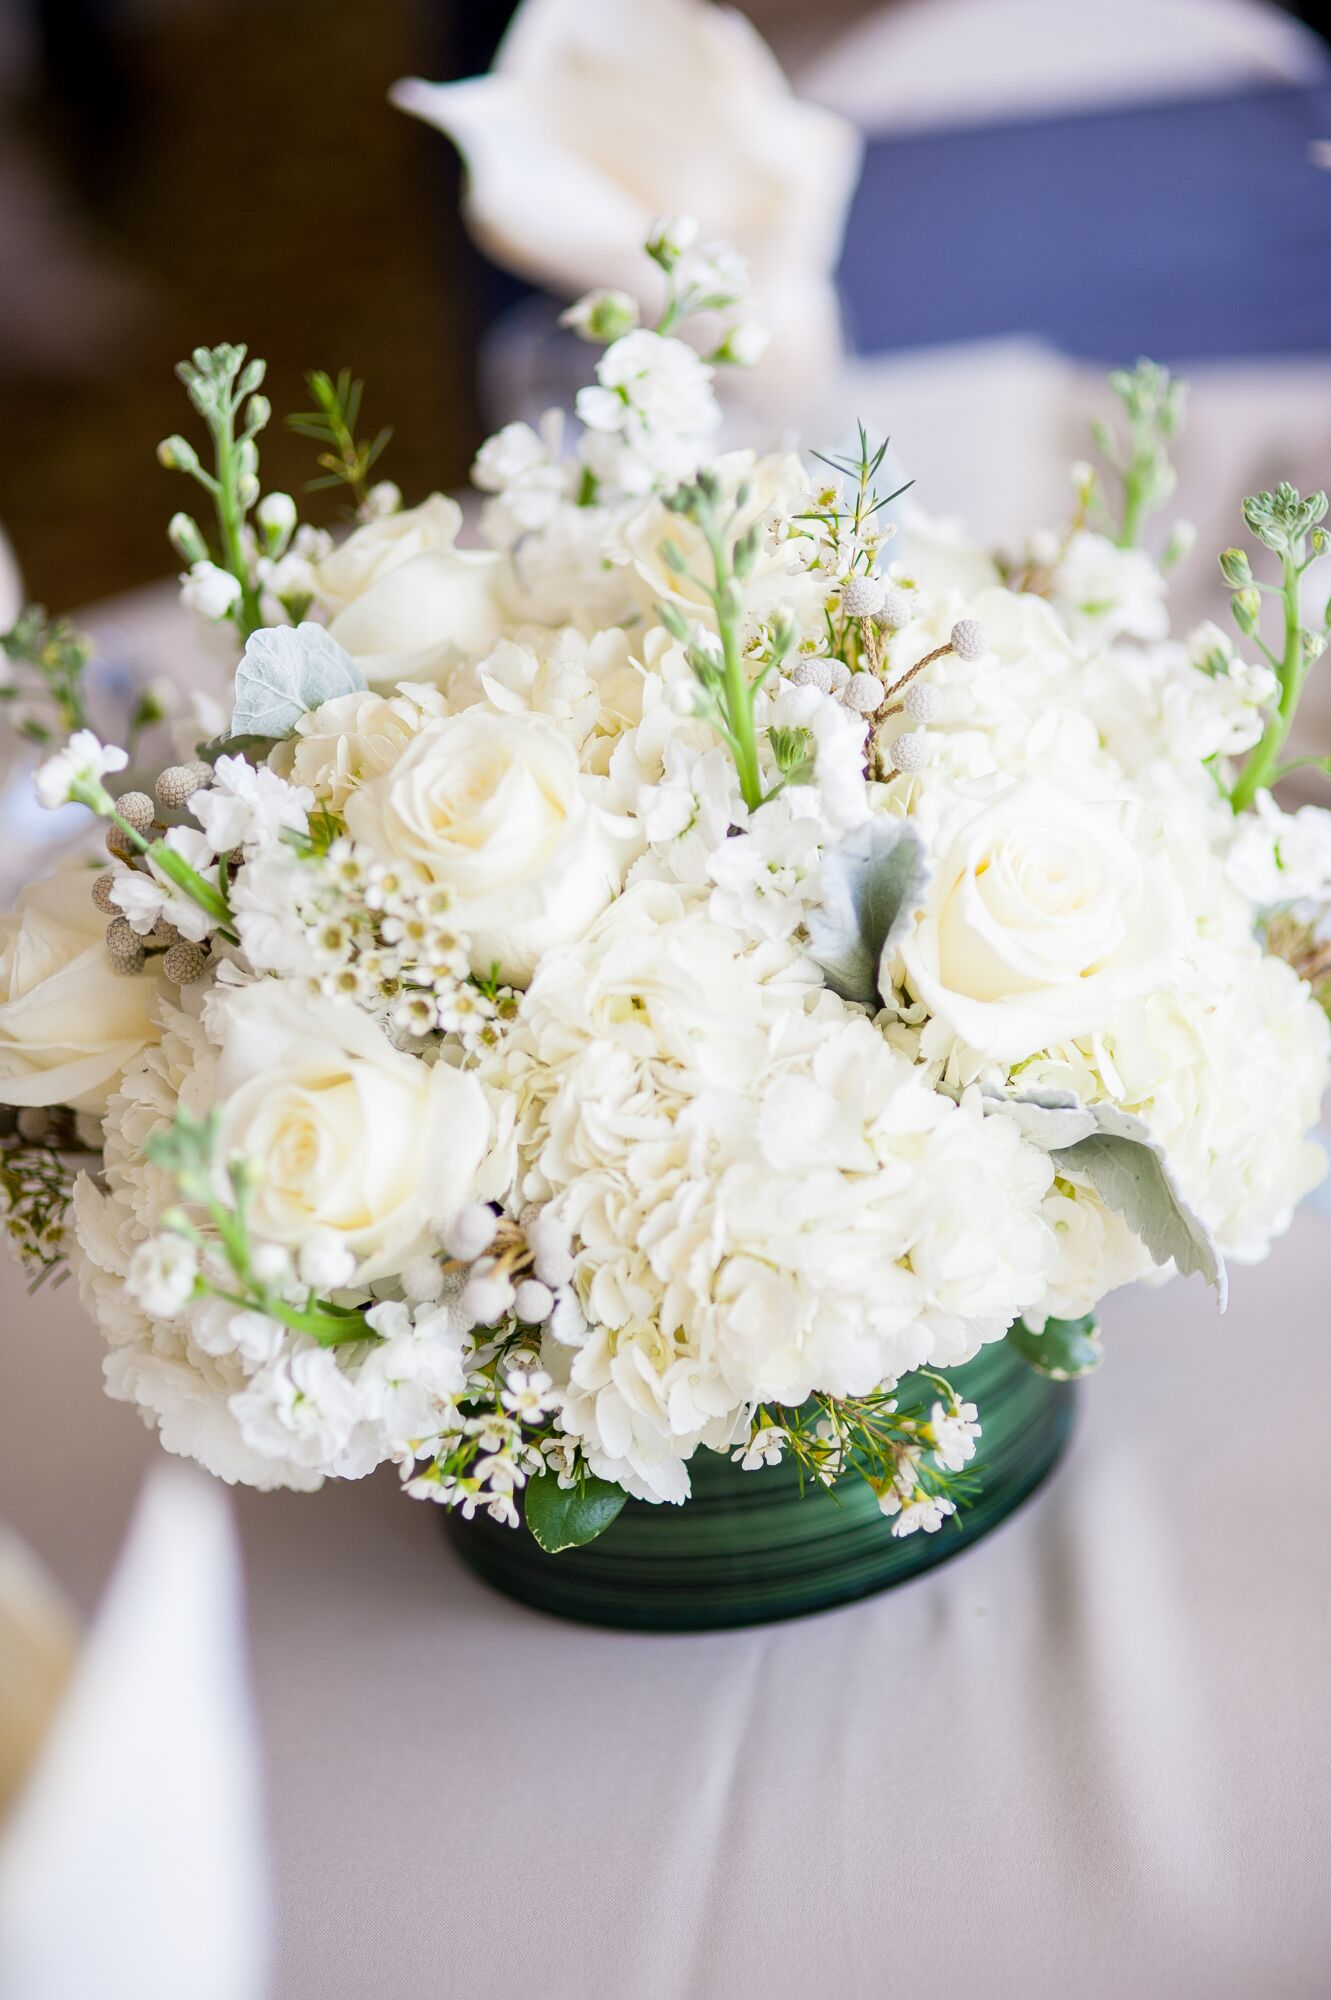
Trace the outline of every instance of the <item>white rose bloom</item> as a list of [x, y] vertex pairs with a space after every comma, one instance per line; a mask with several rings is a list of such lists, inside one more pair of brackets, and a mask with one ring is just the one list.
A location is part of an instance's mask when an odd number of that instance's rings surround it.
[[381, 684], [414, 680], [435, 681], [461, 656], [486, 652], [501, 635], [502, 617], [497, 595], [504, 558], [490, 550], [461, 550], [454, 546], [462, 515], [456, 503], [437, 493], [419, 507], [372, 521], [354, 531], [315, 571], [318, 599], [330, 615], [329, 634], [353, 658], [368, 682]]
[[105, 945], [107, 918], [92, 905], [93, 872], [84, 863], [71, 860], [50, 877], [23, 887], [12, 911], [0, 916], [0, 1102], [17, 1106], [65, 1105], [100, 1115], [122, 1072], [158, 1035], [153, 1006], [163, 987], [154, 968], [129, 976], [113, 973]]
[[249, 1214], [257, 1236], [296, 1249], [313, 1229], [336, 1230], [357, 1259], [361, 1282], [396, 1273], [431, 1244], [447, 1218], [475, 1196], [477, 1173], [492, 1138], [492, 1115], [476, 1080], [440, 1062], [432, 1066], [394, 1048], [371, 1019], [357, 1009], [324, 999], [299, 985], [267, 980], [243, 988], [217, 990], [209, 1003], [209, 1023], [220, 1045], [216, 1087], [219, 1110], [218, 1171], [236, 1154], [252, 1162], [258, 1172]]
[[390, 694], [365, 691], [336, 697], [299, 717], [293, 736], [274, 747], [269, 760], [273, 767], [298, 786], [306, 787], [335, 812], [342, 812], [350, 795], [359, 785], [391, 768], [425, 724], [444, 715], [447, 705], [441, 692], [432, 685], [405, 683]]
[[520, 984], [530, 977], [543, 951], [582, 934], [618, 888], [634, 844], [633, 828], [595, 804], [570, 744], [547, 722], [472, 708], [428, 726], [389, 771], [359, 789], [347, 803], [348, 830], [382, 858], [407, 863], [453, 893], [458, 928], [470, 939], [473, 968], [485, 974], [497, 962], [503, 979]]
[[1019, 1062], [1054, 1043], [1093, 1031], [1122, 1001], [1162, 985], [1180, 950], [1184, 921], [1182, 899], [1166, 858], [1135, 839], [1126, 809], [1111, 802], [1087, 802], [1038, 778], [1003, 787], [983, 802], [958, 796], [941, 806], [928, 832], [932, 867], [921, 916], [901, 946], [906, 989], [951, 1033], [981, 1055], [1008, 1065]]
[[437, 492], [416, 507], [397, 511], [359, 526], [319, 561], [314, 568], [314, 593], [319, 606], [331, 620], [363, 596], [377, 581], [421, 555], [452, 552], [462, 525], [462, 511], [457, 501]]

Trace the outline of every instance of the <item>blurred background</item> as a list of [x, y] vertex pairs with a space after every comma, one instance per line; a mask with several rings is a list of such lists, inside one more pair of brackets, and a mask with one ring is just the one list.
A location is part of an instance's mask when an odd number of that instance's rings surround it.
[[[275, 409], [303, 408], [302, 372], [348, 365], [368, 380], [366, 423], [396, 428], [385, 470], [410, 498], [460, 482], [487, 423], [476, 396], [476, 358], [486, 327], [518, 291], [470, 248], [459, 219], [460, 166], [445, 139], [388, 106], [387, 89], [401, 75], [458, 78], [486, 68], [513, 9], [496, 0], [4, 0], [0, 10], [0, 514], [31, 596], [66, 611], [162, 576], [173, 566], [162, 528], [181, 491], [152, 451], [186, 416], [172, 366], [195, 343], [241, 338], [268, 360]], [[1229, 0], [831, 0], [746, 0], [797, 88], [852, 116], [870, 136], [865, 176], [850, 219], [845, 308], [851, 343], [877, 356], [926, 354], [937, 343], [1023, 337], [1087, 363], [1135, 358], [1295, 366], [1270, 449], [1331, 435], [1322, 364], [1331, 348], [1331, 181], [1317, 143], [1331, 138], [1328, 50], [1300, 10]], [[299, 490], [310, 473], [310, 447], [275, 424], [265, 437], [265, 481]], [[926, 367], [894, 384], [926, 405], [953, 392]], [[1308, 403], [1309, 363], [1321, 402]]]

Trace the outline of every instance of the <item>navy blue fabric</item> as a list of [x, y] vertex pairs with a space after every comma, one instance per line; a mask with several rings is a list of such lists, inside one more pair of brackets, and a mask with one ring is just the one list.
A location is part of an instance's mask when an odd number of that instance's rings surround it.
[[849, 222], [840, 278], [850, 344], [861, 353], [1004, 335], [1037, 335], [1075, 357], [1115, 364], [1146, 354], [1162, 362], [1331, 353], [1331, 173], [1309, 160], [1310, 142], [1331, 138], [1331, 88], [1288, 87], [982, 127], [963, 127], [871, 141]]

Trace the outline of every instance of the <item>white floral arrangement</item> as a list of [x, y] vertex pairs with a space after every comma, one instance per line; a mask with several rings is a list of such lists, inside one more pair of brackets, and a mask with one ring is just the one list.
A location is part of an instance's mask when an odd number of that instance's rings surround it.
[[225, 733], [142, 780], [85, 725], [76, 638], [30, 612], [3, 642], [32, 733], [42, 698], [69, 736], [35, 775], [44, 805], [78, 802], [109, 824], [110, 867], [81, 853], [23, 892], [3, 929], [0, 1100], [11, 1106], [1, 1168], [10, 1234], [39, 1277], [68, 1264], [107, 1342], [106, 1383], [181, 1452], [230, 1482], [305, 1489], [394, 1462], [409, 1494], [532, 1529], [547, 1548], [590, 1539], [625, 1501], [685, 1502], [695, 1452], [726, 1452], [747, 1470], [794, 1459], [813, 1487], [865, 1478], [896, 1535], [935, 1529], [963, 1503], [982, 1416], [951, 1374], [1003, 1339], [1039, 1370], [1067, 1378], [1100, 1359], [1094, 1308], [1114, 1286], [1197, 1272], [1223, 1295], [1225, 1259], [1260, 1260], [1326, 1166], [1315, 1137], [1331, 1042], [1331, 813], [1273, 803], [1301, 683], [1325, 644], [1302, 610], [1327, 500], [1281, 487], [1244, 503], [1266, 576], [1237, 548], [1221, 556], [1241, 643], [1212, 626], [1170, 637], [1164, 568], [1137, 544], [1143, 516], [1167, 499], [1184, 391], [1150, 363], [1114, 378], [1124, 424], [1096, 438], [1108, 470], [1076, 467], [1071, 521], [998, 557], [877, 490], [885, 454], [864, 436], [840, 458], [718, 450], [717, 369], [759, 352], [737, 258], [674, 217], [647, 241], [665, 304], [651, 325], [627, 292], [589, 294], [567, 317], [600, 351], [576, 420], [503, 428], [476, 458], [479, 542], [462, 544], [463, 509], [438, 493], [413, 508], [371, 474], [385, 439], [358, 439], [359, 385], [317, 375], [308, 431], [358, 518], [337, 542], [259, 482], [263, 366], [235, 346], [198, 351], [180, 373], [212, 440], [208, 464], [180, 437], [159, 451], [210, 496], [217, 529], [174, 517], [186, 602], [236, 643], [233, 704]]

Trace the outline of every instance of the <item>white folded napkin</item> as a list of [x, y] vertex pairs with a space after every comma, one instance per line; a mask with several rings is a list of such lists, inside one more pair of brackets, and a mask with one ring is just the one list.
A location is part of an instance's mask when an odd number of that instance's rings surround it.
[[81, 1650], [72, 1613], [31, 1557], [12, 1536], [0, 1540], [0, 2000], [243, 2000], [260, 2000], [267, 1966], [267, 1871], [256, 1736], [245, 1667], [238, 1553], [225, 1497], [211, 1483], [171, 1467], [150, 1478], [109, 1591]]

